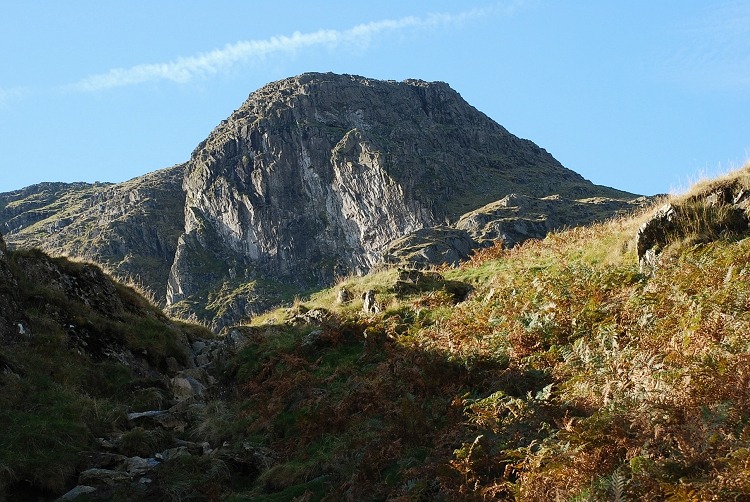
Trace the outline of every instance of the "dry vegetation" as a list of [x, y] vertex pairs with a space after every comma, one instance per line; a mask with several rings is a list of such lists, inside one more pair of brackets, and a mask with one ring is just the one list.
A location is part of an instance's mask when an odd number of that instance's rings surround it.
[[[239, 329], [251, 342], [217, 374], [221, 388], [201, 418], [186, 433], [193, 439], [221, 446], [213, 457], [199, 457], [162, 468], [159, 475], [174, 500], [517, 500], [521, 501], [648, 500], [749, 500], [750, 490], [750, 238], [727, 228], [721, 208], [707, 207], [701, 196], [727, 186], [750, 186], [747, 169], [672, 201], [685, 223], [662, 248], [660, 264], [652, 276], [639, 272], [634, 237], [649, 213], [553, 234], [510, 250], [497, 246], [482, 250], [461, 267], [440, 269], [443, 279], [431, 279], [408, 293], [395, 287], [398, 273], [388, 269], [364, 278], [345, 278], [337, 287], [297, 301], [292, 308], [272, 312]], [[53, 441], [53, 434], [83, 448], [104, 417], [76, 417], [76, 408], [86, 400], [106, 400], [113, 414], [124, 405], [108, 396], [67, 395], [82, 385], [77, 375], [65, 389], [45, 375], [41, 384], [14, 389], [4, 376], [0, 404], [17, 406], [22, 394], [37, 392], [31, 404], [54, 398], [49, 406], [63, 422], [46, 422], [29, 411], [22, 418], [50, 434], [0, 440], [7, 450], [34, 440], [63, 460], [36, 467], [37, 457], [19, 460], [0, 454], [0, 476], [46, 476], [57, 487], [70, 472], [56, 472], [74, 459], [76, 453]], [[378, 291], [380, 313], [363, 314], [360, 294], [369, 289]], [[458, 302], [449, 286], [467, 282], [475, 288], [466, 300]], [[342, 306], [334, 301], [339, 287], [347, 287], [355, 300]], [[21, 430], [12, 413], [0, 411], [0, 425]], [[18, 355], [0, 354], [29, 367]], [[120, 392], [120, 382], [107, 383]]]
[[[236, 500], [281, 500], [304, 495], [306, 500], [744, 500], [750, 497], [750, 239], [740, 234], [709, 230], [721, 225], [721, 212], [701, 206], [699, 197], [729, 183], [745, 183], [746, 170], [672, 201], [692, 216], [676, 240], [664, 249], [660, 266], [652, 277], [639, 273], [634, 243], [635, 233], [648, 214], [558, 233], [507, 251], [499, 247], [483, 250], [462, 267], [441, 271], [446, 278], [474, 283], [475, 290], [469, 300], [456, 304], [440, 289], [407, 295], [394, 295], [388, 275], [381, 275], [382, 283], [347, 281], [346, 286], [356, 294], [368, 288], [382, 291], [386, 309], [377, 315], [359, 315], [357, 306], [334, 306], [332, 292], [322, 293], [301, 305], [332, 309], [312, 350], [304, 341], [314, 326], [290, 328], [281, 324], [255, 328], [255, 339], [237, 365], [237, 405], [246, 426], [234, 431], [277, 453], [274, 464], [250, 489], [234, 494]], [[274, 313], [279, 322], [285, 312]]]

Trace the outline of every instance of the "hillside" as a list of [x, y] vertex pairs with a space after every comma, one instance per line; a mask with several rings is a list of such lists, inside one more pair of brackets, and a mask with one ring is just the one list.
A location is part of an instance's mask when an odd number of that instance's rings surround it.
[[[8, 499], [48, 499], [72, 489], [93, 500], [522, 500], [743, 500], [749, 497], [750, 349], [750, 243], [747, 211], [750, 201], [750, 166], [636, 215], [555, 233], [507, 250], [499, 246], [481, 249], [464, 265], [423, 270], [387, 269], [362, 277], [350, 277], [285, 309], [273, 310], [215, 340], [199, 328], [170, 321], [129, 288], [110, 282], [96, 267], [47, 257], [38, 252], [0, 250], [2, 329], [0, 389], [0, 490]], [[364, 311], [363, 292], [376, 295]]]
[[[48, 256], [37, 250], [8, 251], [0, 236], [0, 430], [0, 500], [54, 500], [78, 483], [97, 486], [101, 496], [109, 484], [126, 482], [137, 472], [144, 474], [155, 467], [139, 458], [181, 445], [179, 432], [173, 427], [145, 431], [139, 412], [167, 409], [186, 395], [183, 385], [186, 381], [209, 382], [205, 371], [195, 366], [194, 342], [211, 343], [211, 333], [204, 328], [170, 320], [132, 288], [113, 281], [96, 266]], [[178, 410], [160, 412], [162, 419], [179, 417]]]
[[310, 73], [271, 83], [254, 92], [195, 149], [187, 162], [118, 184], [42, 184], [0, 195], [0, 229], [11, 247], [39, 247], [53, 254], [76, 257], [99, 263], [119, 277], [141, 284], [171, 315], [201, 320], [216, 331], [290, 300], [296, 295], [330, 285], [338, 277], [369, 272], [383, 261], [423, 266], [466, 259], [473, 249], [501, 238], [508, 244], [545, 236], [548, 231], [604, 219], [644, 203], [634, 195], [591, 183], [565, 167], [535, 143], [517, 137], [474, 108], [445, 83], [416, 80], [382, 81], [349, 75]]
[[[726, 178], [702, 185], [659, 210], [554, 234], [512, 249], [491, 248], [478, 252], [468, 264], [431, 273], [387, 271], [361, 279], [350, 279], [285, 311], [271, 313], [247, 330], [255, 341], [240, 353], [234, 375], [238, 386], [233, 408], [244, 423], [223, 430], [227, 438], [247, 433], [276, 454], [274, 464], [235, 500], [394, 500], [743, 500], [750, 497], [748, 457], [750, 315], [748, 205], [750, 166]], [[374, 289], [381, 307], [377, 313], [363, 313], [360, 292]], [[352, 303], [336, 303], [340, 287], [351, 292]], [[638, 263], [648, 248], [655, 252], [650, 268]], [[463, 284], [473, 285], [473, 292], [462, 302]]]
[[40, 248], [52, 254], [75, 257], [98, 263], [115, 273], [118, 277], [137, 283], [149, 291], [163, 305], [167, 282], [177, 246], [177, 241], [183, 229], [184, 194], [181, 189], [185, 166], [179, 165], [151, 173], [127, 182], [117, 184], [57, 183], [44, 183], [0, 195], [0, 228], [9, 244], [29, 248]]

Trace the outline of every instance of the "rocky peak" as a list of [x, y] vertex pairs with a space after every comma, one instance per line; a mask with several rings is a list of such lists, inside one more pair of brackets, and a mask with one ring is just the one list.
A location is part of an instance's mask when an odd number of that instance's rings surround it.
[[[518, 138], [465, 102], [458, 93], [444, 83], [418, 80], [383, 81], [350, 75], [310, 73], [268, 84], [250, 95], [247, 101], [208, 136], [193, 153], [185, 172], [185, 231], [181, 236], [167, 291], [167, 303], [178, 310], [192, 303], [206, 304], [208, 284], [222, 284], [230, 292], [244, 283], [262, 284], [269, 280], [302, 287], [324, 284], [341, 275], [366, 272], [379, 262], [392, 241], [421, 229], [457, 220], [461, 215], [515, 192], [539, 198], [554, 193], [569, 197], [612, 195], [616, 191], [595, 186], [566, 168], [532, 142]], [[252, 315], [262, 304], [240, 300], [227, 307], [232, 317]]]

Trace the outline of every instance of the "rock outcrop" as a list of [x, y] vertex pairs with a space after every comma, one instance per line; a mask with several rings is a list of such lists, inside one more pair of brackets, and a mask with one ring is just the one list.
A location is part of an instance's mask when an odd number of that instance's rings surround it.
[[677, 228], [676, 213], [672, 204], [666, 204], [659, 208], [649, 220], [641, 225], [636, 236], [636, 243], [639, 262], [639, 268], [642, 273], [650, 273], [654, 271], [657, 265], [657, 257], [669, 240], [670, 236]]
[[454, 224], [421, 229], [391, 242], [384, 256], [384, 261], [390, 264], [423, 267], [438, 263], [456, 264], [468, 258], [475, 249], [502, 242], [505, 247], [511, 247], [529, 239], [542, 238], [550, 232], [574, 225], [584, 225], [636, 210], [648, 204], [648, 197], [637, 197], [630, 199], [606, 197], [594, 197], [579, 199], [566, 199], [557, 194], [539, 198], [518, 194], [511, 194], [503, 198], [462, 215]]
[[650, 219], [641, 225], [636, 237], [637, 251], [641, 273], [651, 274], [657, 269], [661, 252], [671, 244], [686, 239], [697, 243], [712, 241], [729, 234], [741, 235], [748, 233], [750, 222], [750, 192], [741, 178], [736, 178], [729, 181], [720, 180], [701, 189], [697, 189], [692, 194], [675, 199], [657, 209]]

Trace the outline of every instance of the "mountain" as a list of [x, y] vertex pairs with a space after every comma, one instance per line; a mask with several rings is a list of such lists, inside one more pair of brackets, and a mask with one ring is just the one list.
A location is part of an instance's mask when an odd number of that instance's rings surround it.
[[530, 141], [518, 138], [470, 105], [445, 83], [408, 80], [401, 82], [373, 80], [357, 76], [311, 73], [269, 84], [256, 91], [200, 144], [187, 163], [116, 185], [44, 184], [0, 195], [0, 226], [12, 246], [39, 246], [51, 252], [92, 259], [149, 289], [170, 314], [202, 320], [217, 330], [345, 275], [365, 273], [382, 262], [420, 264], [464, 260], [475, 248], [496, 238], [513, 244], [563, 226], [573, 226], [605, 218], [643, 204], [634, 195], [590, 183]]

